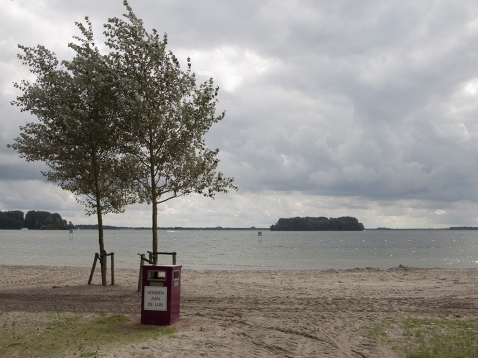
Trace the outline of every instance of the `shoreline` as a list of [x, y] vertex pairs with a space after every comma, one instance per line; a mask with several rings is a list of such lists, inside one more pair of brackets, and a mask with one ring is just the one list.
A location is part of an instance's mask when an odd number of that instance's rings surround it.
[[[392, 269], [362, 268], [358, 269], [241, 271], [229, 270], [183, 270], [181, 282], [181, 313], [177, 328], [176, 338], [168, 340], [166, 349], [162, 340], [152, 341], [114, 349], [101, 355], [106, 357], [148, 354], [162, 356], [204, 356], [217, 357], [226, 355], [268, 357], [276, 356], [307, 357], [329, 355], [337, 357], [400, 357], [397, 353], [366, 334], [363, 327], [391, 316], [404, 317], [411, 314], [440, 314], [454, 313], [472, 317], [478, 314], [478, 268], [417, 268], [400, 266]], [[128, 315], [135, 323], [140, 319], [141, 294], [137, 292], [138, 269], [115, 269], [115, 286], [100, 287], [100, 273], [97, 267], [91, 286], [86, 285], [91, 268], [59, 266], [40, 266], [0, 265], [0, 310], [17, 313], [39, 311], [98, 312]]]

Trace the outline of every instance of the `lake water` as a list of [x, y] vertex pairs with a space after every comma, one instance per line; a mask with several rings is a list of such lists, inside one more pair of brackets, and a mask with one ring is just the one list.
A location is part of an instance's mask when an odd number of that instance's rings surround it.
[[[316, 269], [341, 269], [371, 267], [385, 269], [400, 265], [419, 267], [464, 268], [478, 267], [478, 231], [422, 230], [371, 230], [359, 232], [280, 232], [262, 231], [262, 241], [256, 230], [201, 230], [167, 231], [159, 230], [159, 251], [177, 251], [177, 264], [183, 265], [184, 269], [250, 270], [263, 269], [269, 270]], [[41, 265], [91, 267], [95, 253], [99, 252], [97, 230], [78, 230], [71, 234], [67, 231], [42, 231], [0, 230], [0, 264], [28, 265]], [[139, 268], [140, 258], [137, 253], [146, 253], [151, 250], [151, 232], [147, 230], [105, 230], [105, 245], [107, 252], [115, 252], [115, 267], [124, 268]], [[171, 256], [161, 256], [160, 263], [171, 264]]]

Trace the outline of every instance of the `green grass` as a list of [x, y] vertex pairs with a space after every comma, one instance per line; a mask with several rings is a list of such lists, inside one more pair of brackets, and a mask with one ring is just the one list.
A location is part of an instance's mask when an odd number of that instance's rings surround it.
[[46, 357], [63, 356], [92, 357], [97, 356], [99, 352], [106, 353], [107, 349], [131, 343], [143, 342], [163, 337], [172, 338], [176, 332], [176, 328], [139, 325], [138, 318], [133, 319], [123, 315], [94, 313], [50, 312], [28, 312], [2, 311], [0, 315], [0, 357]]
[[372, 328], [368, 327], [370, 336], [377, 338], [397, 351], [402, 353], [408, 358], [473, 358], [478, 357], [478, 321], [477, 317], [473, 316], [468, 317], [460, 314], [413, 314], [403, 318], [397, 315], [391, 316], [381, 322], [376, 322]]

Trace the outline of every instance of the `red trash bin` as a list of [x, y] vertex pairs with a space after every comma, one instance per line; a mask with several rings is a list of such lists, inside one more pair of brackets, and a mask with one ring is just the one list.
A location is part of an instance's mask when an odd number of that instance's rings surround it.
[[152, 325], [169, 325], [173, 324], [179, 320], [180, 308], [181, 265], [142, 265], [142, 292], [141, 315], [141, 324]]

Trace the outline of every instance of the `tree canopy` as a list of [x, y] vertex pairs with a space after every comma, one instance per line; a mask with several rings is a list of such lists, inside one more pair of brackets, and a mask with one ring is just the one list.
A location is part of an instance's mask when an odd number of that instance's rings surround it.
[[128, 3], [124, 1], [127, 11], [125, 19], [111, 18], [105, 26], [106, 44], [111, 49], [110, 58], [121, 80], [121, 96], [124, 102], [120, 114], [121, 120], [123, 151], [129, 155], [134, 165], [134, 181], [138, 201], [152, 204], [152, 216], [153, 252], [158, 252], [157, 223], [158, 204], [183, 196], [195, 193], [212, 198], [219, 192], [227, 192], [231, 189], [238, 189], [232, 184], [234, 179], [224, 177], [222, 173], [216, 171], [219, 161], [217, 157], [219, 149], [211, 150], [207, 148], [203, 137], [213, 124], [224, 118], [224, 112], [216, 116], [216, 109], [218, 90], [211, 79], [198, 86], [188, 57], [186, 71], [182, 70], [178, 61], [171, 51], [167, 51], [167, 34], [161, 38], [154, 28], [150, 34], [144, 27], [142, 20], [136, 17]]
[[[51, 170], [42, 173], [50, 181], [57, 183], [60, 187], [77, 195], [77, 200], [85, 206], [87, 215], [96, 214], [98, 219], [100, 253], [105, 252], [102, 227], [102, 215], [109, 213], [116, 213], [124, 211], [124, 206], [133, 201], [134, 197], [126, 177], [128, 171], [125, 167], [127, 160], [120, 152], [118, 142], [118, 120], [119, 98], [117, 94], [117, 79], [106, 56], [102, 56], [94, 44], [91, 22], [86, 18], [87, 27], [80, 23], [76, 23], [83, 37], [75, 37], [78, 43], [72, 43], [68, 45], [76, 54], [71, 61], [59, 61], [54, 53], [40, 45], [34, 48], [18, 45], [24, 53], [18, 56], [36, 77], [36, 81], [32, 83], [24, 80], [19, 84], [14, 84], [23, 94], [11, 103], [17, 106], [23, 111], [30, 111], [39, 121], [29, 123], [21, 127], [20, 137], [15, 138], [15, 143], [8, 146], [16, 150], [28, 161], [44, 161]], [[105, 273], [102, 281], [106, 284]]]
[[38, 120], [21, 127], [21, 134], [10, 146], [28, 161], [44, 161], [51, 170], [43, 173], [49, 180], [77, 195], [77, 200], [85, 206], [88, 215], [96, 214], [98, 221], [100, 253], [104, 251], [102, 220], [103, 214], [123, 212], [126, 204], [136, 202], [152, 204], [153, 252], [158, 252], [157, 221], [158, 205], [172, 199], [196, 193], [212, 198], [218, 193], [225, 193], [232, 189], [237, 190], [232, 179], [217, 171], [219, 149], [212, 150], [206, 147], [204, 136], [213, 124], [224, 118], [224, 112], [216, 116], [218, 89], [211, 79], [198, 86], [188, 58], [187, 70], [183, 71], [176, 57], [166, 49], [167, 34], [161, 38], [154, 28], [150, 34], [144, 27], [142, 20], [136, 17], [128, 3], [124, 1], [127, 12], [123, 19], [111, 18], [105, 26], [106, 45], [111, 51], [103, 56], [95, 45], [91, 23], [86, 17], [86, 25], [75, 23], [83, 35], [68, 45], [75, 53], [73, 60], [60, 62], [54, 53], [40, 45], [33, 48], [18, 45], [24, 54], [18, 56], [37, 78], [33, 84], [25, 81], [15, 85], [23, 94], [11, 103], [35, 115]]

